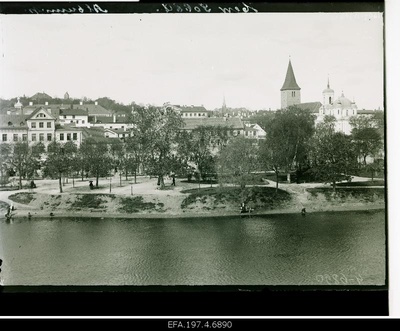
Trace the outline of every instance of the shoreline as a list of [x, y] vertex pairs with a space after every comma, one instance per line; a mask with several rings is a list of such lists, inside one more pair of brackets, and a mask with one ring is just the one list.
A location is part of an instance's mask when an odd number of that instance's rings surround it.
[[[53, 216], [49, 216], [48, 212], [39, 211], [32, 209], [16, 209], [12, 215], [12, 219], [28, 219], [27, 213], [30, 212], [32, 216], [31, 220], [38, 218], [43, 219], [66, 218], [89, 218], [112, 219], [173, 219], [196, 218], [216, 218], [239, 217], [248, 218], [248, 214], [232, 213], [199, 213], [201, 212], [194, 213], [192, 212], [176, 214], [168, 213], [141, 213], [129, 214], [117, 213], [97, 212], [90, 212], [86, 211], [77, 213], [73, 212], [62, 211], [59, 213], [55, 212]], [[379, 205], [375, 204], [370, 206], [330, 206], [326, 208], [315, 209], [307, 212], [307, 214], [312, 214], [326, 212], [341, 212], [364, 211], [386, 211], [386, 205]], [[283, 209], [267, 210], [253, 213], [251, 216], [259, 217], [270, 215], [281, 215], [302, 214], [299, 210], [292, 209]]]

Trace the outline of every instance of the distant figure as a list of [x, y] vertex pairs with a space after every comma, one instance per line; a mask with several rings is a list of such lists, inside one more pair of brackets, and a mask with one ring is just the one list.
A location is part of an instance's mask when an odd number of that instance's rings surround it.
[[55, 214], [51, 212], [50, 215], [50, 217], [53, 217], [54, 215]]
[[89, 181], [89, 186], [91, 190], [94, 188], [93, 181]]
[[32, 216], [30, 212], [28, 212], [28, 219], [31, 219]]
[[36, 188], [36, 185], [33, 180], [32, 180], [30, 184], [30, 187], [31, 189]]
[[246, 213], [247, 212], [247, 208], [244, 202], [241, 204], [240, 211], [242, 213]]
[[174, 173], [170, 176], [172, 176], [172, 184], [170, 185], [175, 186], [176, 186], [175, 179], [175, 174]]
[[12, 204], [11, 203], [10, 210], [12, 211], [16, 210], [15, 209], [14, 205]]
[[305, 216], [306, 214], [306, 210], [304, 207], [301, 211], [302, 216]]

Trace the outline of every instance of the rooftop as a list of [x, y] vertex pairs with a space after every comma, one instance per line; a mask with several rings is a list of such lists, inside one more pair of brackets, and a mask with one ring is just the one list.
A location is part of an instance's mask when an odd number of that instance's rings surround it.
[[289, 62], [285, 80], [283, 85], [281, 89], [281, 91], [288, 90], [300, 90], [300, 88], [297, 83], [295, 77], [291, 62], [289, 59]]
[[203, 126], [217, 126], [230, 127], [233, 129], [243, 129], [244, 125], [240, 118], [232, 117], [227, 118], [219, 117], [212, 117], [210, 118], [193, 119], [191, 118], [183, 118], [184, 125], [183, 129], [188, 130], [192, 130], [198, 127]]

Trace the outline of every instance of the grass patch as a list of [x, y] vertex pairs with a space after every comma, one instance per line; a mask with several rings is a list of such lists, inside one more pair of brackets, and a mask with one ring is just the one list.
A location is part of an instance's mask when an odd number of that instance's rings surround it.
[[138, 196], [134, 197], [121, 197], [120, 202], [120, 206], [117, 211], [128, 213], [137, 213], [141, 211], [148, 210], [163, 211], [164, 204], [162, 203], [144, 202], [142, 196]]
[[95, 209], [104, 209], [105, 207], [103, 204], [107, 202], [106, 200], [101, 198], [111, 196], [112, 198], [112, 195], [97, 194], [80, 194], [82, 195], [77, 195], [75, 200], [71, 205], [72, 208], [81, 208], [86, 209], [84, 208]]
[[9, 196], [9, 199], [17, 203], [26, 204], [28, 204], [35, 199], [35, 195], [36, 193], [25, 192], [21, 192]]
[[281, 190], [275, 191], [275, 188], [267, 187], [250, 187], [243, 190], [237, 187], [218, 187], [214, 188], [208, 188], [184, 190], [182, 193], [190, 193], [190, 195], [183, 200], [181, 204], [181, 209], [191, 209], [192, 205], [199, 203], [205, 205], [208, 201], [210, 206], [203, 206], [202, 209], [212, 210], [223, 207], [220, 205], [228, 205], [232, 208], [238, 209], [241, 203], [244, 202], [248, 204], [252, 204], [255, 208], [264, 208], [268, 206], [270, 209], [275, 208], [291, 200], [291, 196], [288, 192]]
[[309, 191], [314, 198], [319, 194], [323, 194], [327, 201], [331, 201], [336, 200], [336, 201], [345, 202], [349, 199], [356, 199], [365, 202], [373, 202], [377, 200], [385, 198], [385, 192], [384, 188], [367, 188], [369, 187], [362, 188], [348, 188], [340, 187], [336, 189], [336, 192], [333, 192], [333, 189], [329, 188], [311, 188], [307, 189], [308, 193]]
[[344, 186], [348, 187], [357, 186], [385, 186], [385, 181], [381, 180], [375, 180], [373, 181], [366, 181], [346, 182], [338, 183], [337, 186]]

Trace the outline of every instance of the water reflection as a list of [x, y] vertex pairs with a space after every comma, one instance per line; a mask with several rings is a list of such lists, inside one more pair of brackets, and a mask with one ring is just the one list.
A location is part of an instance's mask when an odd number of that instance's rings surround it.
[[13, 224], [0, 220], [0, 241], [3, 260], [2, 276], [6, 285], [247, 285], [288, 285], [319, 284], [318, 275], [345, 274], [349, 279], [354, 274], [362, 274], [363, 285], [374, 285], [385, 284], [385, 223], [383, 211], [370, 212], [323, 213], [302, 215], [272, 215], [265, 217], [239, 218], [163, 219], [54, 219], [16, 220]]

